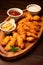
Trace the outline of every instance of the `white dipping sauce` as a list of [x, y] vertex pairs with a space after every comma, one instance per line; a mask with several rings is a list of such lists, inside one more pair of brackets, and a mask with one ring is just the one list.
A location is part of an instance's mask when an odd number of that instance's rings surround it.
[[36, 12], [41, 10], [41, 7], [38, 5], [32, 4], [28, 6], [27, 5], [27, 9], [32, 12]]

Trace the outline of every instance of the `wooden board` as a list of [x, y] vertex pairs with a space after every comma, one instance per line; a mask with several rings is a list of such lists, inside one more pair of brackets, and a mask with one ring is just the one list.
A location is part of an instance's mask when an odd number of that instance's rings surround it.
[[[21, 52], [17, 52], [15, 53], [16, 52], [11, 52], [7, 54], [5, 52], [5, 54], [0, 50], [0, 55], [7, 59], [7, 60], [16, 59], [22, 56], [31, 50], [37, 43], [37, 41], [40, 39], [36, 40], [34, 41], [36, 42], [29, 44], [31, 43], [28, 44], [27, 42], [27, 47], [23, 50], [19, 51]], [[38, 33], [38, 37], [39, 39], [41, 35], [43, 30], [43, 22], [41, 22], [40, 26], [41, 24], [40, 32]], [[11, 17], [7, 17], [5, 20], [5, 21], [9, 19]], [[0, 44], [0, 49], [1, 49], [2, 46]]]

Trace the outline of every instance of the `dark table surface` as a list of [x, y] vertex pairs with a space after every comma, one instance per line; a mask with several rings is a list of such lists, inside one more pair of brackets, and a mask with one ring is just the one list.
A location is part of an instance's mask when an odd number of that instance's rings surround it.
[[[43, 65], [43, 32], [42, 34], [38, 42], [37, 41], [38, 44], [29, 52], [22, 57], [21, 57], [18, 59], [10, 61], [7, 61], [0, 56], [0, 65]], [[43, 0], [0, 0], [0, 22], [2, 22], [7, 16], [6, 12], [9, 8], [16, 7], [23, 9], [25, 9], [28, 4], [30, 4], [34, 3], [40, 5], [42, 8], [42, 10], [40, 14], [43, 15]]]

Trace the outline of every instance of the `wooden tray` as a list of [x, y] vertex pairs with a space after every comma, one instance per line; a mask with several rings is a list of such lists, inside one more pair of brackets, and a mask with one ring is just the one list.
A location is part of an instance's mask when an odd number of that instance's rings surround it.
[[[35, 42], [28, 45], [26, 49], [25, 47], [25, 49], [20, 51], [21, 52], [17, 52], [13, 54], [13, 53], [12, 51], [12, 55], [8, 55], [3, 53], [3, 51], [2, 53], [0, 49], [0, 54], [0, 55], [7, 59], [7, 60], [16, 59], [22, 56], [28, 52], [36, 45], [38, 40], [35, 41]], [[42, 21], [40, 25], [41, 25], [40, 31], [38, 35], [38, 37], [39, 39], [41, 35], [43, 30], [43, 23]], [[9, 19], [11, 17], [7, 17], [5, 20], [5, 21]], [[0, 48], [2, 47], [0, 44]]]

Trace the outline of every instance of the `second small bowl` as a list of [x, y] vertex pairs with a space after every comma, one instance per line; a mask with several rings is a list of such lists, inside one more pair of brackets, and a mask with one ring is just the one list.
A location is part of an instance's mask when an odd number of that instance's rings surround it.
[[10, 30], [7, 30], [8, 27], [9, 28], [10, 27], [11, 29], [11, 25], [10, 24], [7, 28], [6, 26], [6, 29], [4, 28], [2, 28], [2, 26], [9, 23], [9, 21], [4, 21], [6, 22], [2, 22], [0, 25], [0, 31], [1, 29], [4, 33], [5, 31], [5, 34], [10, 34], [14, 29], [15, 31], [16, 25], [14, 22], [10, 22], [13, 26], [14, 27]]
[[27, 4], [26, 10], [28, 11], [33, 15], [37, 15], [41, 10], [41, 6], [40, 6], [36, 4], [29, 4], [28, 6]]
[[9, 10], [8, 8], [7, 14], [11, 17], [13, 17], [16, 21], [22, 16], [23, 12], [21, 9], [17, 8], [10, 8]]

